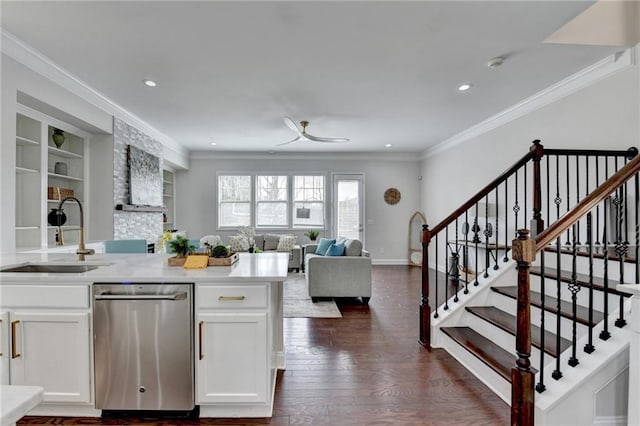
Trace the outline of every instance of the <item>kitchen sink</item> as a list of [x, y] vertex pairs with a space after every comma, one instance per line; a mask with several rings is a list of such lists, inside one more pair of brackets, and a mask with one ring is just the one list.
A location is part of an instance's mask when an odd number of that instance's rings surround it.
[[100, 265], [72, 264], [74, 265], [64, 264], [26, 264], [24, 265], [16, 266], [0, 269], [0, 272], [23, 273], [82, 273], [97, 269]]

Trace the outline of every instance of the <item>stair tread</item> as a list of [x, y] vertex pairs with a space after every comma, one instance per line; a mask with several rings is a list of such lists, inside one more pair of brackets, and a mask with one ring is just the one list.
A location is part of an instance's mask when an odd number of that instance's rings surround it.
[[[477, 307], [466, 307], [467, 311], [483, 319], [497, 327], [515, 336], [516, 332], [517, 320], [516, 316], [512, 315], [493, 306], [479, 306]], [[545, 352], [554, 357], [558, 355], [556, 349], [556, 334], [546, 330], [544, 334], [545, 344]], [[531, 342], [533, 346], [539, 349], [541, 348], [541, 328], [531, 324]], [[560, 342], [560, 353], [570, 347], [571, 341], [561, 337]]]
[[[507, 287], [490, 287], [493, 291], [511, 298], [517, 299], [517, 286], [509, 286]], [[589, 319], [588, 308], [578, 305], [577, 310], [576, 321], [584, 325], [589, 325], [588, 317]], [[554, 297], [549, 295], [545, 295], [545, 311], [556, 314], [557, 312], [557, 299]], [[562, 300], [561, 302], [560, 315], [571, 320], [573, 318], [572, 309], [572, 303]], [[537, 292], [531, 291], [530, 294], [531, 305], [541, 308], [542, 307], [541, 298], [541, 294]], [[604, 314], [601, 312], [594, 309], [593, 312], [593, 323], [590, 325], [594, 326], [604, 319]]]
[[[490, 340], [468, 327], [442, 327], [441, 330], [452, 339], [470, 352], [506, 380], [511, 383], [511, 371], [515, 366], [516, 356], [500, 347]], [[533, 368], [530, 369], [535, 373], [538, 372]]]
[[[610, 243], [607, 250], [608, 254], [609, 255], [605, 256], [603, 245], [593, 245], [593, 257], [599, 259], [603, 259], [606, 257], [610, 260], [618, 261], [621, 258], [615, 252], [615, 244]], [[625, 263], [635, 263], [635, 250], [636, 246], [632, 245], [629, 245], [627, 254], [623, 259]], [[578, 246], [577, 255], [583, 257], [589, 257], [588, 249], [586, 246]], [[571, 246], [565, 246], [560, 246], [560, 252], [564, 254], [572, 254], [573, 250]], [[543, 250], [550, 252], [556, 252], [558, 248], [554, 245], [550, 245]]]
[[[585, 274], [576, 274], [576, 283], [583, 287], [589, 287], [589, 276]], [[593, 286], [594, 290], [603, 291], [605, 290], [604, 279], [600, 277], [593, 277]], [[608, 293], [629, 297], [631, 295], [617, 291], [615, 287], [618, 283], [614, 282], [614, 280], [609, 280], [608, 289]], [[557, 279], [558, 272], [556, 268], [545, 267], [544, 275], [546, 278]], [[572, 271], [560, 270], [561, 282], [572, 282]], [[530, 269], [531, 274], [539, 276], [542, 276], [541, 266], [532, 266]]]

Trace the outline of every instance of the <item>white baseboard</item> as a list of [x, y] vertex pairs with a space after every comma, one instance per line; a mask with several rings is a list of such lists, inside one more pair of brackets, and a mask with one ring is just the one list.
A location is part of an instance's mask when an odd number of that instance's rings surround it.
[[373, 258], [372, 261], [372, 265], [409, 265], [409, 263], [408, 259], [385, 259]]

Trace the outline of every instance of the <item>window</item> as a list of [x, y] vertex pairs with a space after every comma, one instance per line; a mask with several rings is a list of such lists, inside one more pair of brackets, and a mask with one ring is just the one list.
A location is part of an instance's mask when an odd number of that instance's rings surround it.
[[256, 227], [288, 227], [289, 222], [288, 217], [288, 176], [257, 176], [256, 183]]
[[245, 175], [220, 175], [218, 178], [218, 223], [220, 227], [251, 226], [251, 176]]
[[256, 175], [248, 173], [244, 174], [218, 174], [218, 227], [228, 227], [251, 226], [258, 228], [323, 228], [325, 224], [325, 175]]
[[324, 214], [325, 210], [324, 205], [325, 191], [324, 186], [324, 176], [320, 175], [294, 176], [293, 207], [293, 227], [324, 227]]

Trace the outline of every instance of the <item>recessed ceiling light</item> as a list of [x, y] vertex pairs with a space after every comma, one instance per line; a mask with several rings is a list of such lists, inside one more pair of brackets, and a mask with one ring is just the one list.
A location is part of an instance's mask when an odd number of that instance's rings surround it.
[[472, 84], [470, 83], [464, 83], [459, 86], [458, 87], [458, 91], [459, 91], [463, 92], [469, 90], [472, 86]]
[[218, 144], [215, 142], [211, 142], [210, 145], [215, 146]]
[[149, 79], [144, 79], [143, 82], [146, 86], [151, 87], [156, 87], [157, 85], [158, 84], [154, 81]]
[[389, 143], [384, 145], [386, 146], [384, 147], [388, 147], [387, 148], [392, 146], [393, 145]]

